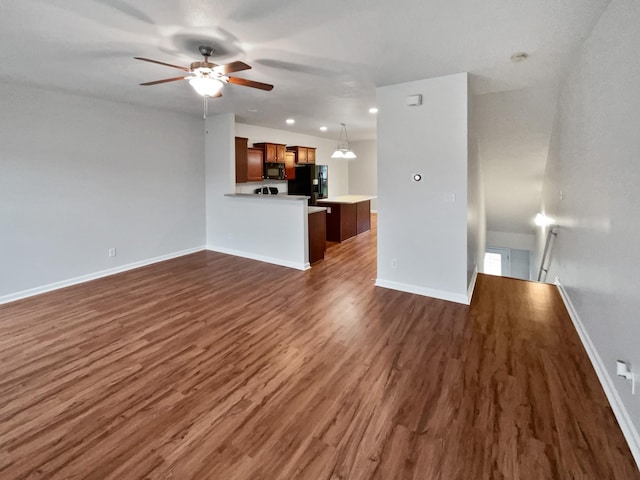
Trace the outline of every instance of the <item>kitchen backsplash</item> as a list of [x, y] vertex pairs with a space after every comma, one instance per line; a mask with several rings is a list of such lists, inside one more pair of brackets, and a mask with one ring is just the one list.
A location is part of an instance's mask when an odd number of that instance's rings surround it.
[[236, 184], [236, 193], [254, 193], [255, 189], [262, 187], [274, 187], [278, 188], [279, 194], [287, 194], [287, 181], [265, 180], [261, 182], [251, 182], [239, 184]]

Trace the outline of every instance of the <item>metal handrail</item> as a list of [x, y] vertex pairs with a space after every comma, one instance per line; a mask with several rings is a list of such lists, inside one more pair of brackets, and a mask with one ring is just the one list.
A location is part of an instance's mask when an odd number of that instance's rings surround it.
[[544, 268], [550, 249], [551, 240], [552, 236], [557, 238], [557, 231], [558, 225], [551, 225], [547, 234], [547, 238], [540, 265], [537, 281], [541, 281], [543, 271], [545, 274], [545, 281], [546, 279], [546, 275], [548, 271], [548, 264], [546, 269]]

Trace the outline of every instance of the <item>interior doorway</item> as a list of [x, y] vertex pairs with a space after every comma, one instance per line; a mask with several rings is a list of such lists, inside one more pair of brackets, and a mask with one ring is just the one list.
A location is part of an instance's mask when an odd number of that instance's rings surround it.
[[487, 247], [484, 260], [484, 273], [492, 275], [503, 276], [511, 276], [511, 267], [510, 262], [511, 254], [510, 249], [498, 247]]

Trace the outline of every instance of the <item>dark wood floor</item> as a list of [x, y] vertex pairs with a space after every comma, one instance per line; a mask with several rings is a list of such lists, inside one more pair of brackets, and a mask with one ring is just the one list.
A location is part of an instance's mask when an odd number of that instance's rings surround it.
[[287, 479], [331, 480], [380, 479], [640, 479], [596, 376], [553, 286], [480, 275], [471, 307], [373, 287], [375, 272], [375, 230], [330, 248], [326, 259], [306, 273], [209, 252], [199, 253], [0, 307], [0, 478], [5, 479]]

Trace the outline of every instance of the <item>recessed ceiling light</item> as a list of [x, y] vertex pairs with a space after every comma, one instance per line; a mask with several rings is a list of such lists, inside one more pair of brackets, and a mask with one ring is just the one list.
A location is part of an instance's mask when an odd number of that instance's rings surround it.
[[513, 54], [510, 58], [513, 63], [519, 63], [525, 61], [528, 57], [529, 55], [525, 52], [518, 52]]
[[295, 120], [291, 118], [290, 118], [286, 120], [286, 123], [290, 125], [295, 124]]
[[256, 108], [249, 108], [248, 111], [254, 113], [258, 111]]
[[369, 109], [369, 113], [373, 114], [378, 113], [378, 108], [374, 107], [373, 107]]
[[320, 129], [321, 131], [325, 132], [329, 129], [325, 126], [321, 126]]

